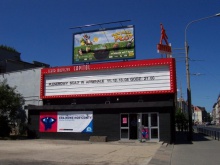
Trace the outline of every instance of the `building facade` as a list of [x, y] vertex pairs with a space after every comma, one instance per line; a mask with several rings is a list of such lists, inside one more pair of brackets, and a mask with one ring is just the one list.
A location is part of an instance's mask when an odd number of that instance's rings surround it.
[[182, 113], [186, 114], [184, 115], [188, 117], [188, 106], [186, 101], [182, 98], [178, 98], [177, 101], [177, 110], [180, 109]]
[[220, 125], [220, 94], [217, 99], [217, 102], [214, 103], [212, 113], [212, 124], [219, 125]]
[[194, 123], [199, 124], [206, 124], [204, 123], [209, 122], [210, 118], [210, 117], [207, 112], [205, 108], [206, 107], [194, 106], [194, 112], [193, 116], [194, 114], [194, 120], [195, 118]]
[[215, 105], [215, 123], [216, 125], [220, 125], [220, 94], [217, 99], [217, 101]]
[[22, 60], [21, 61], [20, 53], [6, 50], [2, 48], [0, 48], [0, 73], [7, 73], [16, 71], [21, 70], [26, 70], [31, 68], [44, 67], [49, 67], [49, 65], [47, 64], [35, 61], [33, 61], [33, 63], [26, 62]]
[[195, 106], [194, 109], [193, 118], [194, 116], [194, 123], [198, 124], [202, 124], [203, 122], [202, 111], [199, 107]]
[[10, 87], [16, 87], [16, 91], [22, 95], [25, 101], [25, 105], [23, 106], [26, 106], [30, 104], [33, 105], [43, 105], [42, 99], [40, 99], [40, 91], [39, 93], [40, 85], [40, 81], [41, 69], [43, 69], [43, 67], [39, 67], [41, 68], [36, 68], [24, 70], [21, 70], [12, 72], [4, 73], [0, 74], [0, 82], [3, 82], [5, 79]]
[[50, 65], [43, 63], [35, 61], [33, 61], [33, 63], [26, 62], [21, 60], [20, 53], [19, 53], [15, 51], [8, 50], [7, 48], [3, 46], [4, 47], [0, 47], [0, 82], [6, 81], [9, 86], [12, 87], [16, 87], [16, 91], [22, 95], [25, 101], [24, 107], [25, 105], [25, 107], [30, 104], [33, 105], [42, 105], [43, 103], [41, 98], [40, 100], [40, 91], [39, 93], [40, 85], [40, 81], [41, 69], [46, 68], [44, 67], [49, 67]]
[[33, 105], [28, 105], [29, 117], [29, 131], [30, 135], [42, 138], [72, 139], [79, 140], [88, 140], [92, 137], [97, 136], [105, 136], [109, 141], [116, 140], [125, 140], [146, 138], [151, 141], [162, 141], [170, 143], [174, 142], [175, 138], [175, 121], [176, 99], [176, 81], [175, 60], [172, 58], [166, 59], [138, 60], [130, 61], [114, 62], [95, 64], [50, 68], [42, 69], [40, 78], [41, 82], [40, 93], [40, 97], [43, 101], [43, 105], [39, 106]]

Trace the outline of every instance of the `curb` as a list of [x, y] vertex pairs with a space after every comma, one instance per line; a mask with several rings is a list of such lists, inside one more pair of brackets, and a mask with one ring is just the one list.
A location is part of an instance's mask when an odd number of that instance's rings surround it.
[[171, 163], [172, 154], [174, 146], [174, 144], [162, 143], [161, 147], [160, 147], [150, 161], [148, 165], [170, 165]]

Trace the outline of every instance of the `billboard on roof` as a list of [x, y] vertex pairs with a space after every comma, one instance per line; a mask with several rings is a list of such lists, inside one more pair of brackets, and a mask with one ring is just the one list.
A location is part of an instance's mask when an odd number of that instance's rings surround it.
[[85, 63], [96, 62], [112, 60], [133, 59], [135, 58], [135, 47], [134, 30], [134, 26], [128, 26], [130, 27], [125, 26], [127, 27], [123, 27], [111, 29], [103, 29], [98, 31], [94, 31], [78, 33], [73, 35], [73, 63]]

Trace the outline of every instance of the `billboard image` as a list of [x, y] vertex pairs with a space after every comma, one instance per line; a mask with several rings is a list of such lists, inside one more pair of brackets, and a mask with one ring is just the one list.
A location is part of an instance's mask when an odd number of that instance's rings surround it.
[[41, 132], [79, 132], [92, 133], [93, 131], [93, 115], [92, 111], [82, 111], [84, 112], [78, 111], [60, 111], [58, 112], [42, 112], [40, 113], [39, 130]]
[[134, 32], [134, 27], [132, 26], [130, 27], [120, 27], [122, 28], [104, 30], [89, 32], [78, 33], [73, 35], [74, 44], [73, 49], [73, 63], [81, 63], [110, 60], [126, 59], [130, 59], [135, 58], [135, 53]]

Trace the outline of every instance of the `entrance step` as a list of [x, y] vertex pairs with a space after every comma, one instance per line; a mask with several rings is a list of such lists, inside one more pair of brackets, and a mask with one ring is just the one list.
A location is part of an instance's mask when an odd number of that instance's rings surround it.
[[89, 141], [92, 142], [107, 142], [107, 136], [90, 136], [90, 137]]

